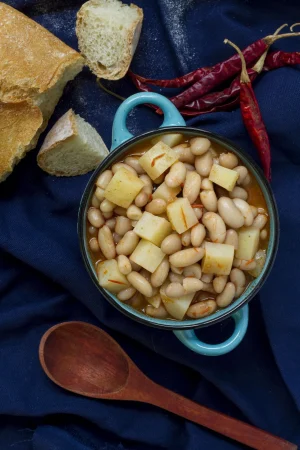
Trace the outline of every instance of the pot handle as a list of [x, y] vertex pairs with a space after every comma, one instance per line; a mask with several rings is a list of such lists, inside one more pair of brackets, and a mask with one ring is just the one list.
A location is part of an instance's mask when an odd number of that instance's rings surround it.
[[126, 120], [129, 113], [134, 107], [141, 104], [150, 103], [159, 106], [164, 114], [164, 121], [160, 127], [181, 126], [187, 126], [183, 118], [175, 106], [165, 97], [159, 94], [151, 92], [144, 92], [135, 94], [129, 97], [121, 104], [116, 113], [113, 124], [112, 133], [112, 142], [111, 151], [126, 141], [134, 137], [128, 130], [126, 126]]
[[176, 336], [183, 344], [196, 353], [208, 356], [219, 356], [228, 353], [238, 346], [244, 337], [247, 330], [248, 325], [248, 321], [249, 309], [247, 304], [245, 306], [230, 316], [234, 319], [235, 324], [235, 328], [232, 336], [222, 343], [213, 345], [205, 343], [199, 340], [195, 334], [194, 330], [175, 330], [173, 331]]

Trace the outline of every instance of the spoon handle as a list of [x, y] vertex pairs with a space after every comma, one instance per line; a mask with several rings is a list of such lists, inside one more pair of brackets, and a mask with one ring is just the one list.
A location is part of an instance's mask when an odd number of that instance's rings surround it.
[[155, 383], [151, 384], [147, 387], [148, 392], [147, 399], [143, 398], [143, 401], [159, 407], [219, 433], [243, 444], [247, 445], [252, 448], [260, 450], [297, 450], [298, 446], [255, 427], [221, 413], [200, 405]]

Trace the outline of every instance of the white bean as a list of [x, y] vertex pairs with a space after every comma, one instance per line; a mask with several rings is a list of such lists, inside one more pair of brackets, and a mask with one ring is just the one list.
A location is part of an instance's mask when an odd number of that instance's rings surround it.
[[136, 289], [132, 287], [127, 288], [119, 292], [117, 296], [120, 301], [126, 301], [133, 297], [134, 294], [135, 296], [136, 290]]
[[125, 218], [127, 214], [127, 210], [125, 208], [118, 206], [114, 208], [114, 212], [115, 214], [121, 216], [125, 216]]
[[201, 280], [205, 283], [211, 283], [214, 277], [214, 274], [210, 273], [211, 274], [207, 274], [203, 273], [201, 277]]
[[227, 153], [222, 153], [219, 157], [219, 163], [220, 165], [229, 169], [234, 169], [237, 165], [238, 167], [238, 158], [233, 153], [229, 152]]
[[157, 185], [162, 184], [164, 180], [165, 176], [165, 173], [162, 173], [160, 176], [153, 180], [153, 183]]
[[194, 212], [198, 220], [200, 220], [203, 214], [203, 208], [195, 208], [193, 207]]
[[267, 239], [268, 235], [268, 233], [266, 229], [263, 229], [260, 233], [260, 239], [265, 240]]
[[151, 305], [147, 305], [147, 306], [145, 310], [146, 314], [152, 317], [162, 319], [166, 318], [168, 315], [168, 313], [162, 303], [158, 308], [155, 308], [155, 307]]
[[106, 221], [106, 225], [111, 229], [109, 230], [114, 231], [116, 223], [116, 218], [111, 218], [107, 220]]
[[97, 228], [93, 226], [89, 226], [88, 229], [88, 233], [92, 236], [96, 236], [98, 232], [98, 229]]
[[102, 189], [105, 190], [107, 186], [111, 180], [113, 176], [113, 174], [111, 170], [105, 170], [104, 172], [100, 174], [98, 178], [97, 177], [96, 185]]
[[135, 205], [139, 207], [140, 208], [144, 207], [147, 203], [149, 199], [149, 194], [143, 191], [144, 187], [140, 193], [139, 193], [135, 199]]
[[219, 275], [221, 276], [216, 276], [213, 280], [212, 285], [213, 283], [213, 287], [217, 294], [220, 294], [224, 289], [226, 285], [228, 277], [225, 275]]
[[183, 273], [183, 269], [185, 268], [181, 267], [176, 267], [171, 264], [170, 265], [170, 269], [172, 273], [180, 275]]
[[98, 209], [100, 208], [100, 203], [101, 203], [98, 199], [94, 193], [92, 197], [91, 204], [92, 206]]
[[115, 229], [116, 233], [120, 235], [120, 236], [124, 236], [124, 234], [128, 231], [132, 230], [132, 227], [131, 220], [126, 217], [122, 216], [118, 216], [116, 219]]
[[116, 247], [116, 251], [119, 255], [121, 254], [127, 256], [131, 254], [133, 252], [137, 245], [139, 241], [139, 237], [137, 235], [134, 231], [128, 231], [122, 238], [119, 242]]
[[267, 215], [265, 209], [261, 207], [258, 207], [257, 210], [258, 214], [263, 214]]
[[208, 151], [211, 145], [211, 143], [207, 138], [201, 137], [197, 137], [190, 140], [191, 150], [192, 154], [196, 155], [197, 156], [202, 155]]
[[230, 281], [234, 283], [236, 287], [239, 286], [245, 286], [246, 284], [246, 277], [243, 271], [239, 269], [235, 268], [236, 269], [232, 269], [230, 273]]
[[99, 229], [98, 237], [98, 241], [101, 251], [105, 257], [107, 259], [111, 259], [115, 258], [116, 254], [116, 250], [114, 241], [113, 236], [111, 231], [107, 225], [104, 225], [103, 227]]
[[195, 303], [188, 308], [186, 315], [191, 318], [196, 319], [208, 316], [215, 312], [217, 308], [217, 303], [213, 300], [204, 300], [206, 301], [201, 301], [197, 303]]
[[170, 282], [173, 282], [182, 284], [184, 276], [182, 275], [177, 274], [172, 272], [171, 270], [169, 273], [169, 278]]
[[183, 189], [183, 197], [187, 198], [191, 204], [194, 203], [198, 196], [199, 196], [201, 183], [201, 178], [199, 174], [194, 170], [193, 171], [189, 171], [187, 172], [185, 181]]
[[203, 291], [208, 292], [213, 294], [217, 294], [216, 293], [213, 287], [212, 283], [207, 283], [203, 282], [202, 292]]
[[243, 216], [244, 218], [244, 222], [245, 226], [251, 226], [253, 223], [253, 219], [254, 221], [252, 210], [249, 204], [245, 201], [239, 198], [236, 198], [232, 200], [235, 205], [239, 210]]
[[242, 185], [243, 183], [243, 182], [248, 174], [248, 171], [246, 167], [244, 166], [238, 166], [233, 169], [233, 170], [238, 173], [239, 176], [237, 182], [238, 185]]
[[147, 175], [145, 174], [143, 174], [139, 176], [140, 180], [145, 184], [143, 185], [150, 187], [148, 188], [152, 193], [153, 185], [152, 187], [152, 182], [151, 178]]
[[208, 212], [204, 214], [202, 218], [202, 222], [207, 229], [208, 229], [210, 238], [213, 242], [222, 243], [224, 242], [226, 235], [226, 227], [224, 222], [222, 218], [217, 214], [213, 212]]
[[244, 179], [242, 183], [242, 186], [247, 187], [251, 182], [251, 177], [249, 173], [248, 173]]
[[104, 212], [102, 213], [103, 217], [107, 220], [113, 217], [113, 211], [109, 212]]
[[119, 255], [117, 258], [118, 267], [120, 272], [125, 275], [128, 275], [132, 270], [131, 262], [130, 261], [128, 257], [124, 255]]
[[258, 228], [260, 230], [264, 228], [268, 220], [268, 217], [264, 214], [258, 214], [256, 218], [254, 220], [252, 225], [254, 226], [252, 227]]
[[165, 294], [169, 297], [172, 297], [177, 298], [186, 295], [185, 288], [184, 290], [183, 286], [179, 283], [174, 282], [176, 283], [171, 283], [167, 286], [165, 290]]
[[203, 205], [206, 209], [207, 211], [216, 212], [218, 208], [217, 207], [217, 198], [215, 193], [214, 190], [203, 190], [200, 194], [200, 198]]
[[133, 228], [137, 225], [138, 221], [139, 220], [131, 220], [131, 224]]
[[237, 186], [236, 185], [230, 193], [229, 191], [229, 196], [231, 199], [235, 198], [239, 198], [243, 200], [247, 201], [248, 197], [248, 193], [247, 192], [244, 188]]
[[235, 204], [234, 201], [227, 197], [220, 197], [217, 202], [218, 206], [218, 211], [220, 215], [224, 221], [226, 225], [230, 227], [235, 229], [240, 228], [244, 225], [245, 220], [243, 215], [240, 210]]
[[151, 284], [147, 281], [145, 277], [143, 277], [140, 273], [133, 271], [126, 277], [131, 285], [143, 295], [146, 297], [151, 297], [153, 294], [153, 290]]
[[183, 273], [184, 277], [191, 277], [196, 278], [200, 280], [202, 274], [201, 267], [199, 264], [193, 264], [184, 268]]
[[100, 210], [93, 207], [90, 207], [87, 213], [87, 217], [90, 224], [95, 227], [98, 228], [100, 228], [105, 222], [105, 220]]
[[119, 170], [122, 168], [127, 170], [131, 172], [132, 173], [137, 176], [137, 173], [133, 167], [127, 164], [120, 162], [119, 163], [115, 163], [112, 167], [112, 173], [114, 174]]
[[186, 163], [184, 163], [185, 167], [188, 173], [190, 171], [195, 171], [195, 169], [194, 165]]
[[209, 150], [204, 155], [195, 157], [195, 166], [196, 170], [199, 174], [200, 175], [204, 177], [208, 177], [212, 167], [213, 163], [212, 156]]
[[127, 217], [132, 220], [139, 220], [142, 216], [143, 213], [142, 213], [141, 209], [136, 206], [136, 205], [133, 204], [129, 206], [127, 210]]
[[166, 201], [160, 198], [156, 198], [146, 205], [145, 210], [150, 213], [155, 215], [159, 215], [164, 213], [166, 210], [167, 205]]
[[181, 250], [182, 246], [181, 238], [180, 237], [177, 233], [173, 233], [165, 238], [162, 242], [161, 244], [161, 248], [162, 252], [168, 255], [170, 255]]
[[194, 226], [193, 226], [191, 230], [191, 243], [193, 247], [200, 247], [206, 235], [206, 231], [204, 225], [202, 224], [198, 224]]
[[151, 281], [152, 286], [157, 287], [161, 286], [164, 283], [168, 276], [170, 267], [169, 262], [167, 257], [165, 257], [154, 272], [151, 275], [150, 281]]
[[216, 302], [219, 307], [225, 307], [229, 305], [233, 300], [235, 295], [235, 286], [232, 282], [228, 282], [225, 287], [222, 293], [219, 294], [216, 298]]
[[181, 239], [182, 245], [185, 247], [189, 247], [191, 243], [191, 232], [192, 231], [188, 230], [183, 233], [182, 232]]
[[193, 155], [189, 146], [187, 143], [182, 143], [184, 144], [180, 144], [172, 148], [172, 149], [177, 155], [180, 161], [184, 163], [194, 164], [195, 156]]
[[97, 187], [95, 191], [95, 195], [97, 199], [98, 199], [100, 203], [101, 202], [104, 200], [105, 196], [104, 197], [105, 190], [99, 187]]
[[201, 183], [201, 189], [210, 191], [208, 190], [214, 191], [214, 187], [212, 182], [207, 178], [204, 178]]
[[249, 271], [255, 269], [256, 265], [256, 263], [254, 259], [252, 260], [243, 260], [236, 258], [234, 258], [233, 263], [233, 267], [235, 267], [245, 271]]
[[258, 208], [252, 205], [250, 205], [253, 215], [254, 219], [255, 219], [258, 214]]
[[197, 247], [199, 248], [191, 248], [179, 251], [173, 254], [169, 257], [170, 264], [171, 264], [176, 267], [180, 267], [181, 268], [189, 266], [192, 264], [196, 263], [204, 257], [205, 251], [203, 248]]
[[132, 156], [130, 156], [125, 159], [125, 164], [132, 167], [138, 175], [145, 174], [145, 172], [143, 168], [141, 166], [139, 162], [139, 160], [140, 156], [136, 157]]
[[171, 167], [169, 172], [165, 177], [165, 182], [169, 187], [174, 188], [179, 186], [184, 182], [186, 175], [187, 170], [184, 164], [185, 163], [179, 162], [174, 163]]
[[226, 232], [226, 235], [224, 243], [228, 245], [230, 245], [234, 246], [234, 249], [237, 250], [238, 248], [238, 235], [236, 231], [232, 229], [228, 229]]
[[93, 237], [93, 238], [89, 240], [89, 246], [92, 252], [96, 253], [97, 252], [100, 250], [97, 238], [95, 237]]
[[186, 293], [190, 294], [201, 290], [203, 286], [203, 282], [200, 280], [196, 278], [193, 277], [183, 278], [183, 287]]
[[105, 199], [101, 202], [100, 206], [100, 210], [103, 212], [112, 212], [116, 206], [114, 203], [106, 199]]

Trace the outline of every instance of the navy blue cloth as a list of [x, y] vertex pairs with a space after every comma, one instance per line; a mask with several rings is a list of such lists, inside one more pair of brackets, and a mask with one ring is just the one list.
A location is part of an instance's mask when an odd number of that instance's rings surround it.
[[[96, 449], [111, 450], [198, 449], [231, 450], [244, 447], [156, 408], [142, 404], [93, 400], [71, 394], [54, 385], [43, 373], [38, 360], [38, 347], [41, 336], [51, 326], [62, 321], [83, 320], [100, 326], [114, 337], [143, 371], [155, 381], [200, 403], [241, 419], [300, 444], [300, 306], [299, 273], [300, 243], [299, 237], [300, 149], [300, 93], [299, 72], [297, 68], [284, 68], [262, 75], [254, 87], [270, 137], [272, 146], [273, 187], [279, 208], [281, 224], [281, 239], [277, 259], [271, 275], [258, 296], [250, 304], [249, 331], [238, 348], [228, 355], [212, 358], [198, 355], [185, 348], [172, 333], [143, 326], [122, 315], [105, 301], [87, 275], [81, 259], [76, 231], [77, 212], [81, 196], [90, 175], [73, 178], [54, 178], [41, 171], [36, 164], [36, 154], [43, 140], [42, 136], [37, 147], [17, 167], [0, 189], [0, 448], [19, 450], [85, 450]], [[133, 69], [142, 75], [163, 78], [177, 76], [201, 66], [211, 65], [233, 54], [233, 49], [223, 44], [224, 38], [229, 38], [241, 47], [269, 34], [282, 24], [299, 21], [299, 2], [290, 0], [134, 0], [144, 11], [145, 16], [141, 38], [133, 63]], [[67, 88], [52, 117], [48, 129], [71, 107], [95, 127], [110, 147], [112, 121], [120, 101], [100, 90], [93, 75], [86, 68]], [[33, 18], [71, 46], [77, 48], [74, 26], [76, 13], [83, 2], [78, 0], [11, 0], [6, 2]], [[255, 151], [242, 123], [238, 109], [232, 112], [217, 113], [190, 120], [188, 124], [212, 131], [231, 139], [257, 159]], [[135, 135], [160, 125], [162, 119], [144, 106], [131, 112], [128, 122], [129, 128]], [[216, 343], [230, 335], [232, 324], [230, 319], [220, 324], [197, 332], [200, 338]], [[126, 97], [135, 91], [130, 82], [126, 79], [108, 85]], [[300, 50], [300, 37], [281, 41], [274, 48]]]

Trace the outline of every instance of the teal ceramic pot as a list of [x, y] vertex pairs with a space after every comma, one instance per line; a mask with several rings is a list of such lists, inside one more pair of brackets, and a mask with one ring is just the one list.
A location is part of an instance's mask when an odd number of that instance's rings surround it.
[[[113, 124], [112, 147], [110, 153], [94, 172], [87, 185], [80, 204], [78, 223], [78, 231], [82, 255], [85, 265], [90, 276], [102, 295], [115, 307], [125, 315], [145, 325], [173, 331], [176, 336], [183, 344], [196, 353], [211, 356], [221, 355], [230, 352], [240, 343], [246, 332], [248, 324], [248, 303], [258, 292], [267, 278], [274, 262], [277, 250], [279, 237], [279, 223], [278, 214], [275, 202], [270, 186], [259, 167], [252, 161], [248, 155], [225, 138], [203, 130], [187, 127], [184, 120], [178, 111], [168, 99], [156, 93], [138, 93], [125, 100], [118, 109]], [[270, 224], [270, 235], [265, 266], [259, 277], [252, 281], [240, 298], [227, 307], [201, 319], [180, 321], [157, 319], [148, 316], [134, 309], [125, 303], [118, 300], [116, 296], [99, 286], [96, 272], [89, 254], [86, 232], [86, 215], [96, 180], [100, 173], [109, 168], [126, 153], [134, 150], [135, 145], [149, 139], [170, 132], [176, 132], [190, 136], [203, 136], [220, 145], [225, 149], [235, 153], [256, 178], [265, 198], [269, 212]], [[144, 103], [151, 103], [160, 107], [164, 114], [164, 122], [160, 128], [135, 137], [129, 132], [126, 126], [126, 119], [128, 114], [134, 107]], [[230, 317], [234, 320], [235, 326], [232, 336], [224, 342], [214, 345], [207, 344], [199, 340], [193, 329], [209, 326]]]

